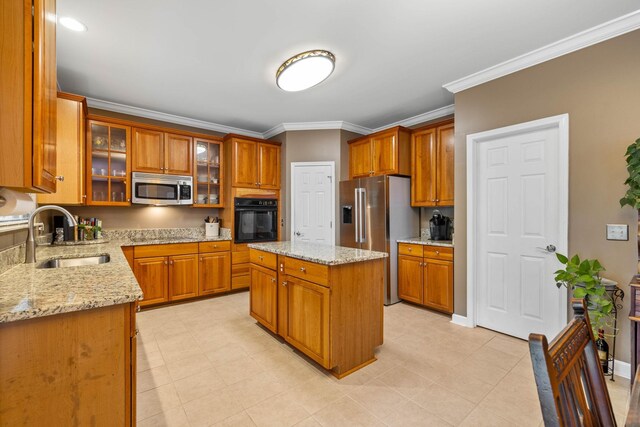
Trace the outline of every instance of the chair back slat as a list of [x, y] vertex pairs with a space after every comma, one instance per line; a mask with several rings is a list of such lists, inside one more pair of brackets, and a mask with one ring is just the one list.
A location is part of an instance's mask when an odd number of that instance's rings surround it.
[[549, 427], [562, 426], [603, 426], [607, 427], [616, 425], [611, 404], [595, 346], [590, 323], [585, 311], [584, 300], [572, 299], [575, 317], [558, 335], [549, 345], [545, 336], [538, 334], [530, 334], [529, 339], [530, 352], [545, 426]]

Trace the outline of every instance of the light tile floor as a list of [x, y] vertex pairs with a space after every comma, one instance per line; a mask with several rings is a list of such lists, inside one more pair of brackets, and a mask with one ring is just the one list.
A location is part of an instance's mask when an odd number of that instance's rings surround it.
[[[448, 317], [402, 303], [385, 308], [385, 343], [377, 351], [377, 361], [341, 380], [336, 379], [263, 329], [248, 314], [248, 292], [146, 311], [138, 315], [139, 337], [138, 341], [137, 418], [140, 426], [432, 426], [539, 426], [542, 420], [526, 342], [480, 328], [470, 329], [451, 324]], [[623, 425], [628, 395], [628, 381], [620, 378], [615, 382], [607, 381], [619, 425]]]

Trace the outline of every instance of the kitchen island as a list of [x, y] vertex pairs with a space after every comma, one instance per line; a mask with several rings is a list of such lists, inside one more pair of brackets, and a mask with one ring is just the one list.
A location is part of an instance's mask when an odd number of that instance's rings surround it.
[[339, 378], [343, 377], [375, 361], [374, 349], [383, 344], [383, 307], [384, 261], [388, 254], [380, 252], [302, 242], [249, 243], [251, 265], [250, 314], [261, 324]]

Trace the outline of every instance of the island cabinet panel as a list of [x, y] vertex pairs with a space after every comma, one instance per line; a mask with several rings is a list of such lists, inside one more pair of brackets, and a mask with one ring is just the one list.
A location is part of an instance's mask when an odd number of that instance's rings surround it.
[[349, 374], [375, 360], [374, 349], [383, 343], [383, 283], [384, 261], [380, 259], [337, 265], [320, 264], [284, 255], [277, 255], [277, 264], [269, 263], [269, 269], [259, 257], [266, 252], [250, 248], [251, 274], [250, 314], [265, 327], [283, 337], [286, 341], [340, 378]]
[[401, 255], [398, 258], [398, 295], [401, 299], [415, 303], [422, 304], [423, 300], [423, 282], [422, 278], [423, 262], [422, 257], [405, 256]]
[[251, 265], [250, 304], [250, 315], [260, 322], [260, 323], [273, 332], [277, 332], [277, 273], [263, 267], [254, 264]]
[[285, 339], [290, 343], [322, 366], [328, 369], [332, 368], [330, 357], [330, 293], [329, 288], [290, 276], [284, 276], [287, 290], [287, 323]]
[[125, 426], [135, 425], [135, 303], [127, 303], [112, 306], [54, 315], [7, 323], [0, 325], [0, 423], [5, 426], [88, 426], [92, 425]]
[[169, 263], [169, 300], [179, 300], [188, 298], [192, 298], [198, 295], [198, 254], [190, 254], [188, 255], [180, 255], [168, 257]]
[[147, 258], [134, 259], [134, 273], [144, 295], [144, 299], [140, 301], [140, 306], [144, 306], [161, 303], [168, 301], [168, 261], [167, 257], [151, 257]]
[[200, 264], [198, 269], [199, 273], [199, 288], [198, 295], [206, 295], [229, 291], [231, 288], [231, 256], [229, 252], [219, 252], [217, 253], [208, 253], [200, 254]]

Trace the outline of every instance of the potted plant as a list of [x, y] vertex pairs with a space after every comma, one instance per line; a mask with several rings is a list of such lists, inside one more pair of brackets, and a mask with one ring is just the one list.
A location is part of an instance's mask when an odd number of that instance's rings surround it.
[[628, 205], [636, 209], [640, 209], [640, 138], [639, 138], [627, 148], [625, 155], [626, 156], [627, 168], [629, 175], [625, 182], [628, 187], [627, 191], [624, 197], [620, 199], [621, 208]]
[[561, 254], [556, 254], [557, 258], [565, 267], [555, 272], [555, 280], [558, 287], [565, 286], [568, 290], [572, 291], [575, 298], [585, 298], [587, 302], [587, 307], [594, 335], [598, 335], [597, 331], [605, 326], [610, 317], [613, 308], [613, 304], [610, 298], [605, 294], [606, 288], [600, 277], [600, 272], [605, 270], [597, 259], [587, 259], [581, 260], [577, 254], [570, 258]]

